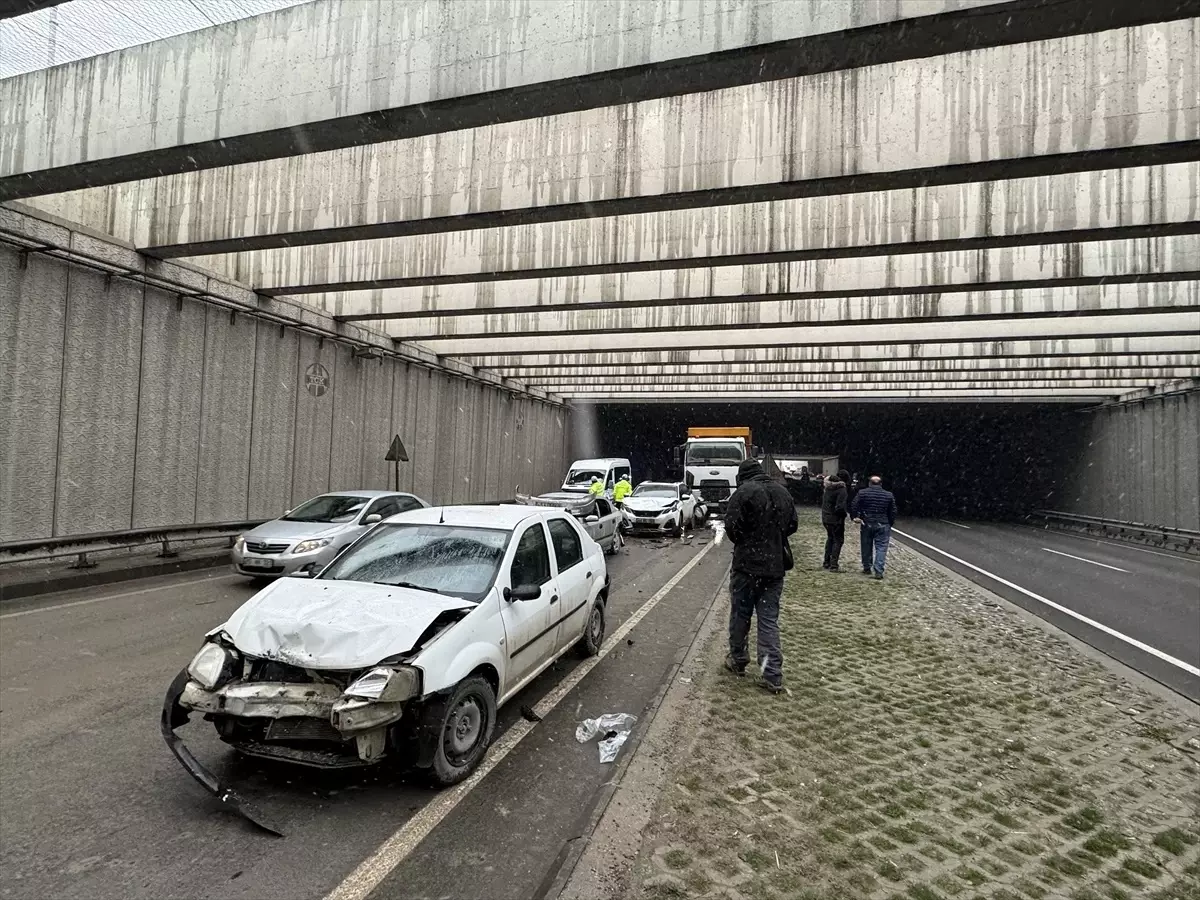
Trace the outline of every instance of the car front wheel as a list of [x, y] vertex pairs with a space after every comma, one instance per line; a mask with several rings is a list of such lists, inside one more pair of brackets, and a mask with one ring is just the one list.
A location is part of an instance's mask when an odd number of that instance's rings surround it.
[[468, 777], [481, 761], [490, 743], [496, 722], [496, 702], [494, 690], [486, 680], [473, 675], [460, 682], [449, 697], [440, 704], [440, 736], [433, 756], [431, 774], [433, 781], [442, 786], [452, 785]]
[[592, 606], [584, 633], [576, 647], [579, 655], [585, 658], [598, 655], [603, 644], [606, 627], [605, 607], [602, 599], [597, 599]]

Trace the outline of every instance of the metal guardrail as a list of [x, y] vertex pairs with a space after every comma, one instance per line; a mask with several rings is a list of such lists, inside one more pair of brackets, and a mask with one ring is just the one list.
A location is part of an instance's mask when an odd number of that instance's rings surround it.
[[1200, 531], [1169, 526], [1155, 525], [1049, 510], [1035, 510], [1025, 517], [1031, 519], [1040, 519], [1047, 523], [1059, 523], [1090, 531], [1097, 530], [1104, 534], [1127, 539], [1139, 538], [1164, 546], [1174, 546], [1191, 551], [1200, 550]]
[[262, 519], [249, 521], [168, 526], [45, 538], [22, 541], [0, 542], [0, 564], [52, 559], [74, 555], [78, 558], [70, 568], [86, 569], [95, 567], [96, 563], [89, 559], [89, 554], [132, 549], [157, 543], [162, 545], [157, 557], [170, 558], [179, 555], [172, 545], [227, 537], [231, 548], [236, 535], [263, 523]]

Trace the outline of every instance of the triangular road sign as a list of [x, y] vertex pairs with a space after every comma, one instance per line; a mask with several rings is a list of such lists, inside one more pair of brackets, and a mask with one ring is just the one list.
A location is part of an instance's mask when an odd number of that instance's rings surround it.
[[408, 455], [398, 434], [393, 437], [389, 450], [385, 457], [385, 461], [401, 461], [405, 462], [409, 461]]

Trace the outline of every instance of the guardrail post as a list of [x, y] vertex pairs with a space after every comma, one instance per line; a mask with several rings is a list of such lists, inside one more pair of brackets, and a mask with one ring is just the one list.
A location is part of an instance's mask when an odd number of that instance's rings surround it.
[[163, 538], [161, 552], [156, 556], [159, 558], [173, 558], [178, 556], [178, 551], [176, 551], [171, 548], [169, 540]]
[[76, 561], [70, 568], [75, 569], [87, 569], [96, 567], [97, 564], [88, 559], [87, 551], [78, 553]]

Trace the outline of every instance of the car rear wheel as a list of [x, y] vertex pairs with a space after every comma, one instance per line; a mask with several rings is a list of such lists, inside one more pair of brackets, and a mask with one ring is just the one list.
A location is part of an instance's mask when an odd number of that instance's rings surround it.
[[616, 555], [624, 547], [624, 538], [619, 528], [615, 533], [609, 547], [608, 551], [609, 555]]
[[579, 655], [585, 658], [598, 655], [603, 644], [606, 627], [605, 605], [601, 599], [597, 599], [592, 606], [584, 634], [576, 646]]
[[694, 509], [692, 523], [693, 529], [701, 528], [705, 525], [707, 518], [706, 512], [703, 507], [697, 505]]
[[684, 525], [682, 512], [678, 512], [675, 522], [672, 529], [672, 534], [676, 537], [682, 536], [684, 529]]
[[496, 703], [494, 690], [488, 682], [481, 677], [471, 676], [460, 682], [449, 697], [442, 703], [440, 736], [432, 760], [431, 777], [434, 782], [442, 786], [452, 785], [468, 777], [481, 761], [490, 743], [496, 720]]

